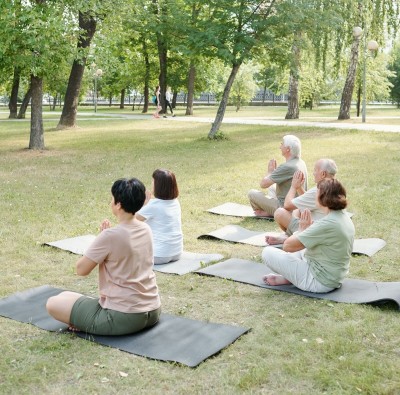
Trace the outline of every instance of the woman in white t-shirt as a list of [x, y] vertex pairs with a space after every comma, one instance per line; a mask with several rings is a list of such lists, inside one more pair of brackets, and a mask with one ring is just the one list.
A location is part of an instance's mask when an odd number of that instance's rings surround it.
[[145, 204], [136, 214], [137, 219], [144, 221], [149, 225], [153, 233], [154, 251], [154, 264], [165, 264], [174, 261], [179, 260], [183, 250], [183, 237], [181, 225], [181, 208], [178, 198], [179, 192], [176, 178], [173, 172], [165, 169], [156, 169], [152, 175], [153, 180], [152, 185], [152, 196], [148, 191]]

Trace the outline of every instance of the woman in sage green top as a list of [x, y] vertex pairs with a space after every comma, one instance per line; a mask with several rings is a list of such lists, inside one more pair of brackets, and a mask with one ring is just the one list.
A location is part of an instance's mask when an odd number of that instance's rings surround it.
[[327, 215], [321, 219], [312, 223], [310, 210], [305, 210], [301, 213], [299, 230], [285, 240], [282, 250], [272, 247], [265, 247], [262, 254], [263, 262], [274, 272], [263, 277], [265, 283], [272, 286], [276, 285], [291, 284], [305, 291], [320, 293], [328, 292], [339, 287], [348, 273], [350, 258], [352, 251], [355, 231], [353, 223], [347, 214], [343, 211], [347, 205], [346, 191], [340, 182], [334, 179], [324, 179], [318, 183], [317, 204]]

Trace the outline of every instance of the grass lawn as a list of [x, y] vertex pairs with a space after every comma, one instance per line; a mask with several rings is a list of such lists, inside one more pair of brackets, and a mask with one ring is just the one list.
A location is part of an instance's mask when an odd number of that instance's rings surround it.
[[[206, 138], [209, 128], [208, 124], [172, 122], [152, 119], [102, 120], [82, 120], [75, 130], [54, 131], [59, 118], [45, 121], [45, 142], [48, 149], [40, 153], [26, 150], [29, 140], [29, 122], [8, 122], [3, 114], [0, 124], [0, 209], [3, 217], [0, 232], [0, 275], [2, 282], [0, 297], [45, 284], [95, 295], [97, 290], [97, 274], [82, 278], [74, 274], [75, 255], [40, 245], [44, 242], [96, 232], [102, 219], [110, 217], [110, 187], [117, 178], [136, 176], [150, 188], [152, 171], [159, 167], [169, 168], [176, 173], [180, 189], [185, 250], [194, 252], [221, 253], [227, 258], [235, 257], [260, 261], [261, 248], [237, 244], [197, 239], [198, 235], [229, 224], [237, 224], [253, 230], [277, 230], [276, 224], [257, 220], [212, 215], [204, 210], [229, 201], [247, 204], [247, 191], [257, 186], [270, 158], [275, 157], [280, 164], [279, 145], [283, 134], [296, 134], [302, 141], [304, 158], [308, 166], [311, 182], [313, 163], [321, 157], [332, 157], [340, 167], [338, 177], [347, 188], [357, 238], [382, 237], [388, 245], [371, 258], [360, 256], [351, 258], [350, 277], [381, 281], [400, 281], [398, 267], [400, 260], [399, 199], [400, 134], [297, 127], [292, 128], [243, 125], [223, 125], [222, 131], [229, 139], [209, 142]], [[400, 313], [392, 307], [340, 304], [272, 291], [220, 279], [191, 274], [180, 276], [156, 273], [164, 312], [195, 319], [252, 327], [251, 331], [219, 354], [193, 369], [183, 366], [146, 359], [88, 342], [67, 334], [51, 333], [1, 317], [0, 393], [9, 394], [226, 394], [249, 393], [278, 394], [400, 394]], [[264, 113], [246, 109], [251, 115], [262, 117]], [[394, 116], [399, 110], [392, 109], [389, 116]], [[127, 377], [119, 376], [120, 371], [127, 373]]]

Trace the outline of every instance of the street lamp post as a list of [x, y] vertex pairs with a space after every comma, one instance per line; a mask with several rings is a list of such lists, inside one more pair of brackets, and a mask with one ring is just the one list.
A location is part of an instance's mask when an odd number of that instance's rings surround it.
[[102, 76], [103, 72], [101, 69], [97, 69], [94, 73], [94, 94], [95, 98], [94, 103], [94, 111], [96, 114], [97, 110], [97, 80]]
[[363, 78], [363, 93], [362, 114], [362, 122], [365, 123], [366, 121], [366, 72], [367, 54], [367, 50], [371, 51], [370, 52], [370, 53], [374, 52], [378, 50], [378, 44], [375, 40], [371, 40], [366, 43], [366, 36], [365, 34], [364, 44], [365, 42], [364, 57]]
[[[366, 121], [366, 82], [367, 62], [367, 58], [368, 54], [367, 51], [370, 51], [370, 53], [377, 51], [379, 46], [377, 42], [375, 40], [371, 40], [367, 42], [367, 33], [365, 30], [364, 35], [364, 39], [363, 62], [363, 74], [362, 79], [363, 87], [362, 92], [363, 96], [362, 101], [362, 122], [365, 123]], [[361, 31], [360, 35], [361, 33], [362, 35], [362, 29]]]

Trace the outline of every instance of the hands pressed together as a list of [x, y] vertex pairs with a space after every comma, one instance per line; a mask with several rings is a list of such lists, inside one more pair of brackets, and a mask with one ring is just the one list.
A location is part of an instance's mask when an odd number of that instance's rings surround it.
[[277, 167], [277, 161], [275, 159], [271, 159], [268, 164], [268, 174], [271, 174]]
[[304, 186], [305, 181], [305, 177], [303, 172], [299, 170], [295, 172], [292, 179], [292, 187], [297, 190]]
[[100, 225], [100, 232], [111, 227], [112, 226], [109, 220], [108, 219], [104, 219]]
[[308, 228], [313, 222], [311, 215], [311, 211], [308, 209], [304, 209], [306, 210], [301, 211], [299, 223], [299, 231], [302, 231]]

